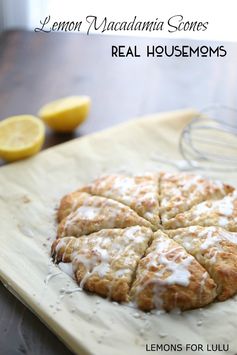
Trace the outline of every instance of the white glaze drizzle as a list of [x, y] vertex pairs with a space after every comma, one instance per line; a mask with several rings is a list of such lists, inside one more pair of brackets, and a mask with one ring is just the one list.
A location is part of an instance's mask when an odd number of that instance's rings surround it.
[[68, 263], [60, 262], [58, 265], [59, 269], [68, 275], [72, 278], [74, 279], [75, 278], [74, 275], [72, 264], [73, 263]]
[[[143, 230], [143, 228], [138, 226], [133, 227], [129, 227], [123, 230], [115, 229], [114, 232], [120, 238], [112, 238], [108, 235], [108, 231], [104, 230], [95, 234], [93, 237], [81, 237], [83, 238], [72, 240], [76, 246], [70, 256], [72, 260], [72, 267], [74, 274], [77, 270], [79, 264], [82, 264], [84, 268], [83, 274], [84, 274], [80, 282], [80, 287], [84, 288], [86, 282], [92, 275], [96, 274], [101, 278], [105, 277], [112, 270], [111, 267], [121, 256], [123, 252], [123, 267], [118, 270], [114, 270], [114, 275], [118, 278], [131, 274], [131, 262], [134, 257], [135, 249], [137, 244], [142, 244], [149, 239], [149, 235], [147, 235], [147, 229]], [[60, 240], [55, 248], [56, 256], [61, 252], [62, 247], [64, 251], [62, 258], [63, 259], [67, 244], [67, 240], [69, 241], [73, 238], [69, 237]], [[63, 268], [66, 266], [61, 263]], [[68, 272], [68, 267], [66, 265], [67, 270]]]
[[[169, 238], [159, 237], [154, 251], [149, 253], [147, 257], [149, 260], [146, 265], [146, 269], [140, 272], [142, 277], [146, 275], [149, 270], [153, 270], [153, 272], [153, 276], [147, 281], [143, 285], [137, 286], [135, 298], [135, 303], [140, 292], [151, 283], [153, 284], [153, 303], [156, 309], [163, 309], [163, 293], [168, 285], [179, 285], [184, 287], [188, 287], [190, 280], [191, 272], [190, 274], [189, 267], [194, 260], [193, 256], [187, 254], [180, 246], [174, 247], [172, 242]], [[161, 265], [164, 266], [155, 272], [154, 269]], [[164, 276], [168, 271], [168, 276], [164, 277]], [[175, 255], [171, 258], [172, 253]]]
[[[128, 177], [117, 175], [105, 176], [101, 178], [94, 181], [90, 186], [92, 193], [104, 196], [110, 198], [114, 199], [127, 205], [134, 208], [138, 213], [149, 220], [150, 219], [158, 218], [157, 210], [158, 208], [158, 183], [157, 185], [158, 178], [157, 174], [145, 174], [141, 176], [132, 177]], [[144, 212], [143, 206], [146, 210]]]

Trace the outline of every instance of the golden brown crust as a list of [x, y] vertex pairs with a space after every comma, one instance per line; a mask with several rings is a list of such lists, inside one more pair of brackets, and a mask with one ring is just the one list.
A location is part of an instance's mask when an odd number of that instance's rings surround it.
[[74, 191], [74, 192], [68, 194], [64, 196], [61, 200], [60, 205], [58, 211], [58, 222], [60, 222], [68, 216], [71, 212], [75, 211], [78, 206], [82, 203], [86, 196], [87, 197], [89, 196], [86, 194], [82, 194], [82, 193], [78, 191]]
[[144, 253], [153, 234], [151, 230], [143, 227], [136, 226], [124, 229], [115, 229], [105, 230], [86, 236], [80, 238], [68, 237], [56, 240], [53, 244], [52, 249], [52, 255], [55, 261], [60, 262], [72, 262], [74, 272], [77, 281], [81, 287], [87, 290], [112, 299], [119, 302], [128, 301], [128, 294], [135, 270], [138, 262]]
[[218, 299], [222, 301], [234, 295], [237, 291], [237, 233], [232, 233], [217, 227], [206, 227], [195, 226], [197, 227], [192, 227], [168, 231], [168, 235], [185, 248], [187, 252], [194, 256], [199, 263], [204, 267], [215, 281], [218, 287], [217, 286]]
[[170, 239], [163, 233], [163, 232], [159, 231], [154, 235], [154, 239], [150, 247], [146, 250], [146, 255], [139, 263], [136, 275], [136, 278], [131, 290], [131, 297], [137, 304], [140, 309], [148, 311], [157, 308], [169, 311], [175, 308], [183, 310], [198, 308], [203, 306], [213, 301], [216, 296], [216, 287], [215, 283], [210, 277], [203, 267], [190, 255], [186, 252], [184, 248]]

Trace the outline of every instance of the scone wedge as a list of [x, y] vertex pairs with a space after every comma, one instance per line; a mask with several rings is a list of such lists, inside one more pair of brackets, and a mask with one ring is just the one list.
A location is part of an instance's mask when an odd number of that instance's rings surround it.
[[129, 292], [136, 268], [139, 261], [145, 252], [153, 234], [151, 230], [144, 227], [136, 226], [123, 229], [109, 229], [100, 231], [80, 238], [68, 237], [58, 239], [53, 243], [51, 252], [53, 257], [56, 262], [71, 262], [74, 270], [76, 280], [82, 288], [89, 291], [111, 299], [115, 301], [122, 302], [128, 301], [129, 297]]
[[154, 235], [152, 243], [147, 250], [145, 257], [140, 260], [136, 274], [135, 282], [133, 284], [130, 294], [131, 299], [135, 302], [140, 309], [147, 311], [157, 309], [169, 311], [176, 308], [183, 310], [191, 309], [201, 307], [210, 303], [216, 298], [216, 284], [206, 271], [195, 259], [192, 255], [188, 254], [184, 248], [172, 240], [162, 231], [158, 231]]
[[237, 233], [233, 233], [217, 227], [207, 227], [194, 226], [186, 228], [169, 231], [167, 231], [168, 235], [173, 238], [173, 240], [183, 246], [187, 251], [189, 253], [194, 256], [199, 263], [205, 268], [217, 284], [217, 289], [218, 299], [222, 301], [234, 295], [237, 291]]
[[81, 191], [87, 192], [91, 194], [110, 198], [126, 205], [133, 209], [137, 214], [146, 219], [155, 227], [159, 228], [160, 224], [159, 213], [159, 178], [160, 174], [156, 173], [148, 173], [146, 174], [132, 177], [120, 175], [109, 175], [103, 176], [95, 180], [90, 184], [82, 188]]
[[178, 214], [186, 211], [190, 209], [195, 205], [206, 200], [217, 200], [231, 193], [235, 189], [231, 186], [218, 181], [209, 179], [200, 175], [189, 174], [185, 173], [174, 173], [162, 172], [160, 179], [160, 196], [161, 194], [160, 211], [161, 217], [163, 224]]
[[84, 192], [77, 193], [76, 202], [76, 206], [74, 210], [61, 221], [58, 227], [58, 237], [73, 236], [77, 237], [99, 231], [102, 229], [121, 228], [125, 228], [130, 226], [137, 225], [148, 227], [152, 225], [146, 220], [141, 217], [129, 207], [111, 199], [98, 196], [93, 196]]
[[218, 226], [233, 232], [237, 232], [237, 190], [234, 190], [231, 194], [227, 196], [220, 200], [212, 201], [206, 201], [199, 204], [195, 206], [190, 210], [186, 212], [178, 214], [176, 217], [169, 220], [163, 223], [165, 229], [172, 229], [181, 228], [194, 225], [207, 226]]

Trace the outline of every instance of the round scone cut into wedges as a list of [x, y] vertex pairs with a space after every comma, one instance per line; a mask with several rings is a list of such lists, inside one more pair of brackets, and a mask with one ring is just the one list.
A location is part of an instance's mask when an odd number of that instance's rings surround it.
[[217, 300], [223, 302], [237, 293], [237, 192], [232, 186], [194, 174], [157, 172], [130, 176], [115, 174], [102, 176], [63, 197], [59, 205], [57, 237], [53, 243], [51, 253], [55, 262], [60, 264], [61, 269], [72, 270], [74, 278], [82, 289], [118, 302], [129, 302], [144, 311], [159, 310], [170, 311], [174, 309], [187, 310], [203, 307]]

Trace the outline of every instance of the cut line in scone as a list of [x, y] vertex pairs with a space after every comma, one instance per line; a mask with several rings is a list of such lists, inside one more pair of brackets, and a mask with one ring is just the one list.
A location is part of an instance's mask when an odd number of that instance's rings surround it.
[[133, 176], [133, 177], [115, 174], [103, 176], [95, 180], [88, 185], [79, 190], [92, 194], [112, 199], [122, 203], [133, 209], [137, 214], [146, 219], [154, 226], [158, 228], [160, 224], [159, 213], [159, 182], [160, 174], [156, 173], [146, 173], [148, 174]]
[[[78, 192], [77, 195], [76, 205], [75, 209], [64, 218], [60, 223], [58, 227], [58, 237], [71, 236], [79, 237], [83, 235], [93, 233], [102, 229], [121, 228], [125, 228], [130, 226], [137, 225], [148, 227], [152, 227], [149, 222], [141, 217], [129, 207], [111, 199], [98, 196], [94, 196], [84, 192]], [[61, 216], [63, 214], [62, 210], [63, 208], [64, 202], [62, 202], [59, 211]], [[67, 205], [65, 209], [69, 209]]]
[[183, 246], [187, 252], [194, 256], [199, 263], [205, 268], [217, 284], [217, 288], [218, 300], [223, 301], [237, 293], [237, 233], [229, 232], [219, 227], [208, 227], [192, 226], [185, 228], [169, 231], [167, 231], [168, 235], [176, 242]]
[[85, 236], [79, 238], [71, 237], [66, 237], [56, 240], [52, 246], [52, 256], [56, 262], [72, 263], [72, 267], [77, 281], [81, 287], [88, 291], [93, 292], [102, 296], [107, 297], [114, 301], [125, 302], [129, 300], [129, 291], [138, 262], [145, 252], [153, 234], [151, 230], [144, 227], [136, 226], [123, 229], [107, 229]]
[[202, 307], [212, 302], [216, 296], [216, 284], [203, 267], [196, 261], [194, 257], [187, 253], [185, 249], [171, 239], [161, 231], [154, 233], [154, 238], [151, 245], [147, 249], [145, 257], [140, 260], [137, 270], [135, 279], [130, 294], [131, 298], [141, 310], [149, 311], [156, 309], [169, 311], [176, 308], [182, 310], [192, 309]]
[[206, 200], [217, 200], [231, 193], [235, 189], [231, 186], [223, 183], [217, 180], [212, 180], [199, 175], [189, 174], [181, 172], [182, 173], [176, 173], [162, 172], [160, 179], [160, 213], [162, 222], [164, 223], [178, 214], [187, 211], [195, 205]]
[[235, 189], [231, 194], [226, 196], [220, 200], [210, 201], [206, 201], [199, 204], [193, 207], [189, 211], [179, 214], [175, 217], [164, 223], [164, 227], [167, 229], [173, 229], [186, 227], [194, 225], [207, 226], [218, 226], [233, 232], [237, 232], [237, 192]]

